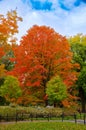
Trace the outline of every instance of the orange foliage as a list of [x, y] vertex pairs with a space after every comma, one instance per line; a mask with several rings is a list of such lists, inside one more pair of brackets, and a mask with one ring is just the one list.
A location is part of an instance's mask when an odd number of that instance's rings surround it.
[[21, 17], [18, 17], [17, 14], [16, 10], [12, 10], [14, 11], [8, 11], [7, 15], [6, 13], [6, 18], [4, 15], [0, 15], [0, 47], [3, 47], [5, 52], [6, 52], [11, 49], [10, 46], [11, 48], [10, 43], [13, 44], [16, 42], [16, 38], [14, 36], [17, 32], [18, 34], [18, 27], [17, 23], [18, 21], [22, 21]]
[[[60, 35], [54, 31], [54, 30], [49, 27], [43, 26], [39, 26], [35, 25], [29, 30], [28, 30], [26, 35], [21, 38], [20, 45], [17, 45], [19, 46], [13, 48], [13, 49], [15, 57], [16, 58], [10, 59], [16, 63], [14, 69], [8, 74], [11, 74], [17, 76], [21, 83], [21, 87], [24, 92], [27, 93], [27, 91], [34, 95], [34, 93], [33, 89], [30, 89], [36, 87], [37, 89], [35, 92], [35, 93], [40, 90], [42, 95], [45, 95], [46, 83], [53, 77], [51, 76], [60, 75], [63, 80], [67, 86], [68, 87], [69, 87], [73, 84], [76, 79], [76, 73], [77, 72], [73, 71], [75, 66], [72, 63], [72, 53], [70, 50], [70, 46], [66, 38], [61, 35]], [[30, 87], [27, 87], [28, 86]], [[39, 89], [40, 88], [42, 89]]]
[[0, 48], [0, 59], [4, 54], [4, 52], [3, 48]]
[[5, 63], [3, 66], [3, 59], [2, 61], [4, 55], [4, 59], [9, 57], [10, 56], [6, 57], [5, 57], [8, 52], [12, 50], [12, 44], [15, 44], [16, 42], [16, 38], [14, 36], [18, 31], [18, 27], [17, 22], [23, 20], [21, 18], [17, 16], [17, 12], [14, 10], [15, 11], [11, 11], [6, 14], [6, 18], [5, 16], [0, 14], [0, 74], [1, 78], [3, 74], [4, 75], [6, 71], [5, 68]]

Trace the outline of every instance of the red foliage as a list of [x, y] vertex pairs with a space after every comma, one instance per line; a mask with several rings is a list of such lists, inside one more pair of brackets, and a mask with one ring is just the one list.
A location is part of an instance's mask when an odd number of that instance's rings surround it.
[[[72, 52], [70, 51], [70, 47], [68, 42], [66, 38], [62, 36], [57, 33], [52, 29], [48, 27], [44, 26], [38, 26], [34, 25], [30, 30], [29, 29], [26, 35], [21, 38], [20, 45], [17, 45], [19, 46], [13, 48], [15, 58], [11, 59], [16, 62], [14, 69], [9, 73], [16, 76], [17, 76], [21, 83], [21, 87], [26, 94], [25, 89], [28, 85], [29, 86], [27, 90], [26, 88], [26, 91], [32, 91], [31, 93], [32, 95], [34, 91], [30, 88], [32, 87], [36, 87], [41, 88], [43, 89], [37, 89], [37, 91], [43, 91], [40, 93], [45, 93], [42, 95], [45, 95], [46, 83], [53, 77], [51, 76], [60, 75], [67, 86], [69, 87], [73, 84], [76, 79], [76, 73], [73, 71], [75, 66], [71, 63], [72, 59]], [[36, 91], [35, 92], [36, 94]]]
[[0, 58], [4, 55], [4, 51], [2, 47], [0, 49]]

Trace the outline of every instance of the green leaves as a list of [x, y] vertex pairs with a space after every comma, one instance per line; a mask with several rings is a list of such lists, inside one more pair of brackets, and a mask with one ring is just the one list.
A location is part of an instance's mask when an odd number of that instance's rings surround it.
[[85, 97], [86, 93], [86, 35], [79, 34], [75, 36], [70, 38], [69, 40], [71, 47], [71, 49], [73, 53], [73, 62], [75, 63], [79, 63], [80, 67], [81, 68], [77, 70], [75, 70], [79, 72], [79, 76], [77, 81], [75, 87], [77, 86], [76, 90], [78, 88], [80, 99], [81, 97], [82, 111], [85, 112], [85, 108], [86, 100], [85, 101], [86, 95]]
[[21, 94], [21, 90], [19, 86], [19, 83], [17, 78], [12, 76], [7, 76], [5, 79], [5, 80], [3, 84], [0, 89], [0, 95], [6, 98], [6, 100], [10, 101], [13, 97], [14, 98], [17, 99]]
[[71, 49], [73, 53], [73, 58], [74, 62], [76, 62], [80, 64], [81, 68], [82, 68], [86, 61], [86, 36], [78, 34], [76, 36], [72, 37], [69, 38], [70, 46], [71, 44]]
[[82, 87], [85, 93], [86, 93], [86, 66], [84, 67], [82, 68], [84, 69], [82, 69], [78, 78], [78, 79], [77, 83], [78, 87]]
[[67, 96], [66, 86], [65, 85], [59, 76], [55, 76], [57, 77], [53, 77], [47, 84], [46, 93], [48, 95], [48, 99], [52, 102], [59, 102], [66, 98]]

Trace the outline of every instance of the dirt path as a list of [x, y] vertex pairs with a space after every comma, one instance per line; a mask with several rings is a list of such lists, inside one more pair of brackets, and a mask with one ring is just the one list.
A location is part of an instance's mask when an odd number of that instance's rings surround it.
[[15, 122], [17, 121], [4, 122], [0, 122], [0, 124], [13, 124], [18, 123], [22, 123], [26, 122], [24, 123], [29, 122], [71, 122], [76, 123], [85, 124], [86, 126], [86, 122], [83, 121], [85, 120], [76, 120], [78, 121], [72, 120], [62, 120], [64, 121], [60, 120], [48, 120], [50, 121], [46, 120], [32, 120], [34, 121], [29, 120], [27, 121], [19, 121]]

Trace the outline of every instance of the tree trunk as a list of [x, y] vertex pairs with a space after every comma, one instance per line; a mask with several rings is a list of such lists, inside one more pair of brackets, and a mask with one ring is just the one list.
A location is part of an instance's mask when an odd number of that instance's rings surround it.
[[42, 81], [43, 91], [43, 95], [45, 107], [48, 105], [48, 98], [46, 94], [46, 80], [44, 80]]
[[57, 102], [54, 102], [54, 107], [57, 107]]
[[83, 91], [82, 87], [79, 88], [79, 93], [80, 95], [82, 108], [82, 112], [85, 113], [85, 100], [84, 89]]

